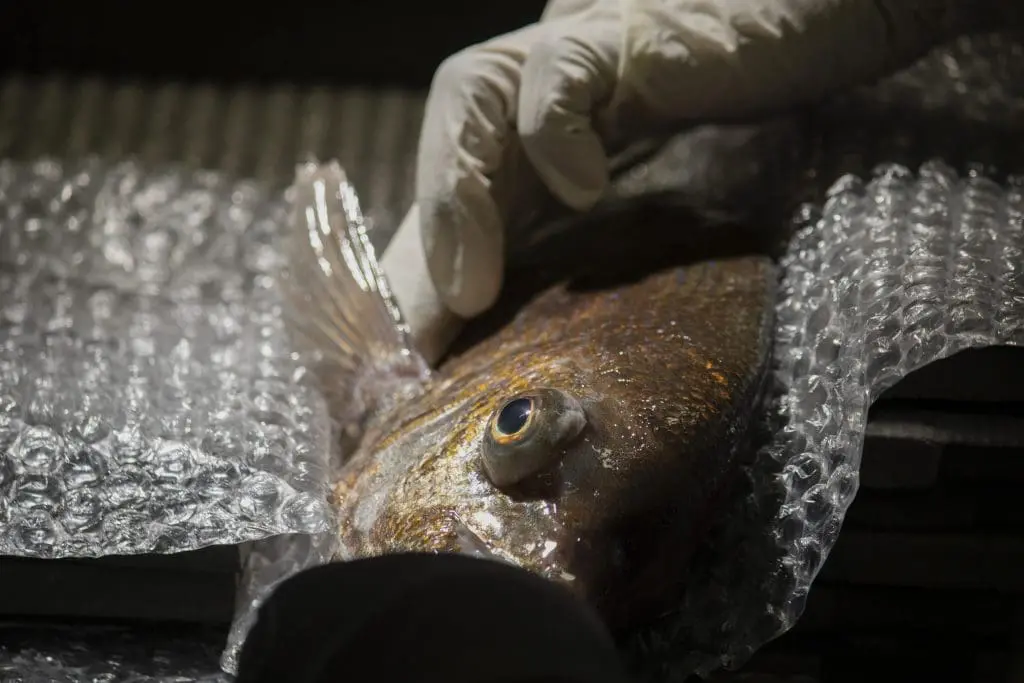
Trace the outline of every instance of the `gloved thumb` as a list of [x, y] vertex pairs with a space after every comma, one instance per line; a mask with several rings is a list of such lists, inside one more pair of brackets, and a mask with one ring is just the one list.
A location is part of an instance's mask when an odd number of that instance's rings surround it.
[[463, 326], [464, 321], [446, 307], [434, 285], [429, 269], [421, 235], [422, 227], [418, 206], [414, 205], [405, 217], [381, 258], [381, 267], [405, 321], [409, 328], [414, 346], [429, 364], [434, 365], [444, 354]]

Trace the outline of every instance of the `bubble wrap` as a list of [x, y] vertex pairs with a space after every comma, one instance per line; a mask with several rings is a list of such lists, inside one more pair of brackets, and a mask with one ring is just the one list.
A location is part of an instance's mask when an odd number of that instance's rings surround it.
[[942, 162], [925, 163], [916, 174], [901, 165], [880, 166], [867, 182], [855, 176], [843, 176], [829, 189], [824, 206], [806, 206], [785, 260], [777, 324], [776, 375], [785, 394], [780, 404], [783, 427], [767, 452], [781, 465], [785, 494], [774, 531], [783, 550], [792, 598], [777, 613], [782, 627], [788, 627], [801, 614], [805, 595], [839, 533], [843, 517], [856, 493], [868, 408], [879, 395], [911, 371], [962, 350], [991, 345], [1022, 345], [1024, 334], [1024, 180], [1010, 177], [1004, 185], [975, 169], [961, 175]]
[[813, 582], [838, 537], [844, 517], [855, 496], [870, 404], [883, 392], [915, 369], [966, 349], [994, 345], [1024, 345], [1024, 178], [992, 179], [976, 168], [962, 174], [937, 160], [912, 171], [898, 164], [881, 165], [869, 176], [843, 175], [827, 192], [823, 203], [806, 204], [797, 215], [797, 229], [783, 257], [774, 353], [777, 400], [765, 426], [772, 435], [747, 470], [735, 496], [736, 506], [712, 535], [714, 547], [697, 570], [681, 618], [674, 617], [640, 643], [642, 657], [656, 656], [639, 667], [664, 667], [674, 681], [694, 672], [705, 674], [723, 664], [732, 669], [743, 664], [759, 646], [789, 629], [800, 617]]
[[239, 622], [226, 664], [231, 667], [234, 648], [245, 629], [253, 602], [276, 578], [326, 557], [331, 514], [326, 502], [330, 425], [322, 397], [304, 384], [282, 320], [275, 275], [281, 257], [273, 244], [287, 212], [281, 196], [210, 173], [148, 172], [130, 162], [107, 168], [94, 161], [68, 167], [46, 161], [28, 165], [0, 164], [0, 554], [47, 558], [178, 552], [216, 544], [258, 543], [246, 550], [247, 573], [240, 594]]
[[[900, 379], [924, 365], [972, 347], [1024, 344], [1024, 200], [1020, 158], [999, 139], [1024, 112], [1024, 51], [1018, 41], [988, 36], [956, 42], [904, 73], [820, 110], [812, 118], [732, 131], [705, 130], [673, 142], [662, 156], [625, 179], [623, 195], [636, 194], [644, 186], [682, 188], [727, 204], [768, 198], [789, 211], [796, 228], [783, 257], [774, 354], [777, 401], [765, 427], [771, 436], [738, 485], [736, 508], [724, 515], [696, 572], [682, 613], [637, 640], [638, 667], [676, 681], [693, 672], [705, 674], [722, 665], [737, 668], [761, 645], [789, 629], [802, 613], [811, 585], [839, 534], [843, 518], [856, 493], [867, 415], [871, 402]], [[912, 111], [912, 126], [895, 119]]]

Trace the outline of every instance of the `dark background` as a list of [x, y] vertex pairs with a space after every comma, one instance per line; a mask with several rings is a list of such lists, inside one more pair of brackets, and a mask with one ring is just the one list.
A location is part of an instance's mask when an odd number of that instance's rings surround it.
[[286, 81], [296, 84], [426, 87], [439, 62], [463, 47], [537, 20], [545, 4], [543, 0], [492, 2], [453, 0], [393, 3], [372, 1], [263, 3], [259, 2], [159, 3], [98, 2], [78, 3], [49, 0], [4, 0], [0, 5], [0, 69], [30, 73], [62, 72], [68, 74], [167, 80], [262, 83]]

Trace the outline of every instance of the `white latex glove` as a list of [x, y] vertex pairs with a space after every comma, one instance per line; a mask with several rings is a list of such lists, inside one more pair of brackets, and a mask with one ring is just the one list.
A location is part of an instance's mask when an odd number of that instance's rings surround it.
[[425, 256], [413, 265], [386, 253], [383, 268], [393, 280], [400, 271], [405, 283], [394, 285], [399, 303], [421, 343], [445, 326], [481, 313], [495, 301], [502, 285], [505, 229], [509, 222], [538, 203], [539, 179], [558, 200], [577, 211], [591, 208], [607, 190], [609, 153], [632, 141], [685, 124], [746, 117], [809, 101], [905, 66], [937, 44], [974, 28], [1001, 0], [551, 0], [540, 22], [467, 49], [447, 59], [436, 72], [426, 106], [419, 147], [416, 186], [417, 212], [409, 212], [399, 232], [407, 245], [419, 238]]
[[389, 285], [412, 335], [413, 344], [428, 363], [435, 364], [460, 331], [463, 321], [446, 307], [433, 284], [427, 264], [422, 238], [418, 207], [414, 204], [399, 227], [380, 260], [381, 268], [388, 280]]

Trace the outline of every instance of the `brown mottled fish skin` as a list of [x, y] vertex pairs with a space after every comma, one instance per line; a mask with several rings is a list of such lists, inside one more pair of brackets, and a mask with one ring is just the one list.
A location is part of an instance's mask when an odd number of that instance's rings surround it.
[[[612, 622], [626, 624], [662, 611], [682, 591], [687, 569], [715, 507], [715, 497], [737, 468], [737, 460], [754, 430], [766, 390], [775, 285], [774, 265], [766, 256], [742, 255], [661, 269], [611, 288], [581, 288], [556, 283], [532, 297], [505, 326], [442, 365], [437, 380], [420, 396], [380, 420], [365, 435], [336, 490], [342, 522], [341, 535], [346, 557], [406, 551], [473, 552], [512, 562], [560, 582], [599, 608]], [[481, 466], [481, 449], [492, 417], [514, 394], [540, 388], [555, 388], [577, 399], [586, 414], [586, 427], [561, 453], [557, 465], [526, 483], [505, 492], [492, 485]]]

